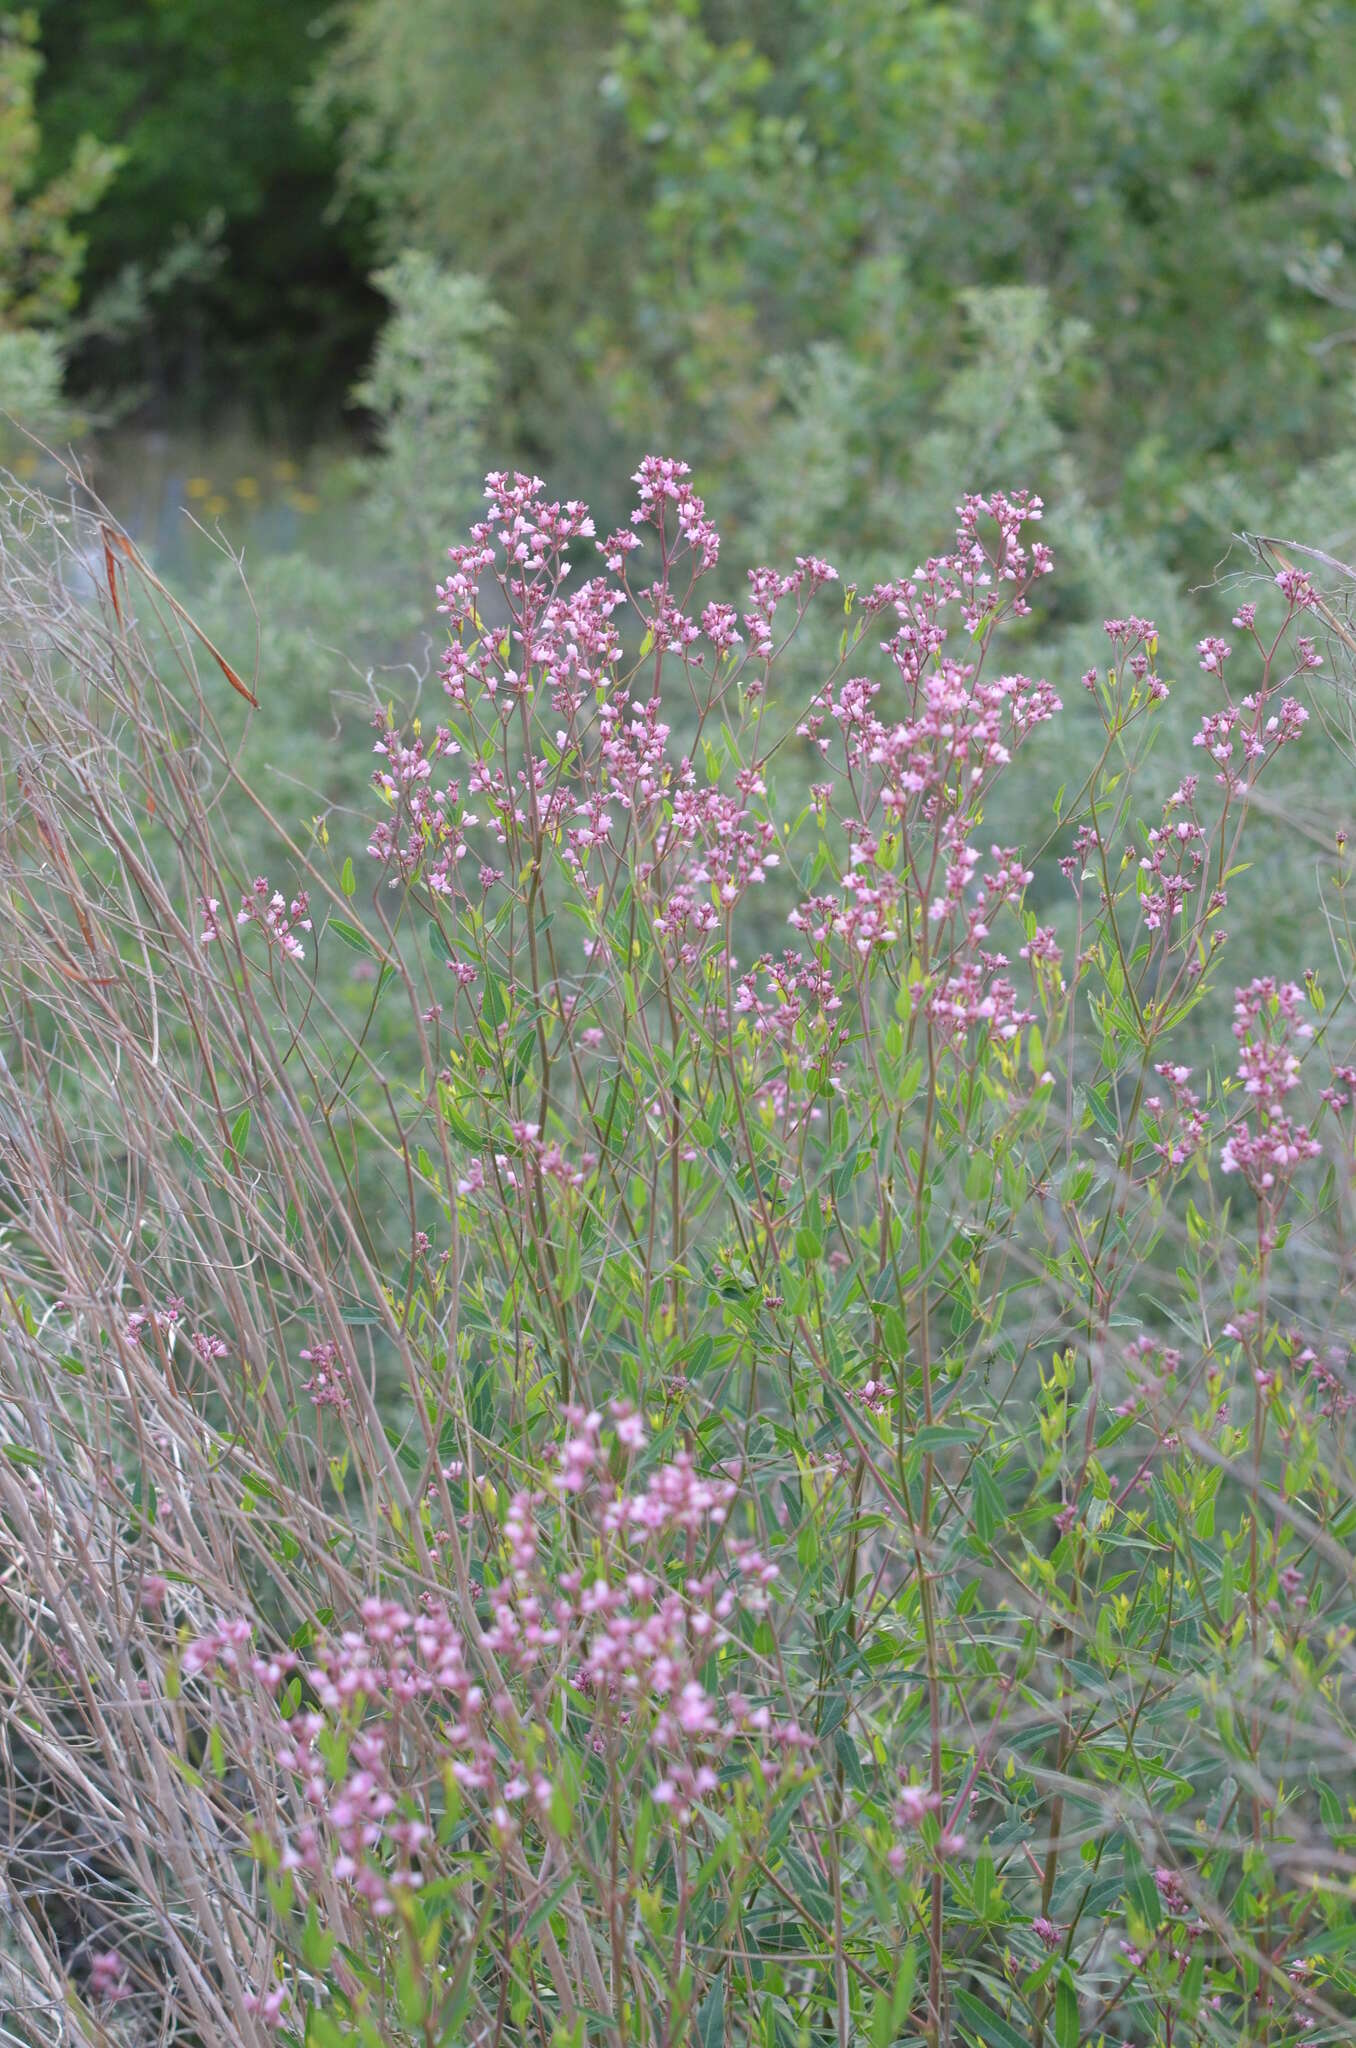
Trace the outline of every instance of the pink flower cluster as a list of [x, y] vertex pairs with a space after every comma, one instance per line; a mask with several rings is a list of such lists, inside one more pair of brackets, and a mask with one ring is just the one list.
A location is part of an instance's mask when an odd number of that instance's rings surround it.
[[299, 1352], [299, 1358], [312, 1366], [311, 1377], [303, 1383], [303, 1391], [309, 1395], [317, 1409], [330, 1408], [342, 1416], [351, 1412], [352, 1403], [348, 1388], [349, 1373], [338, 1344], [332, 1340], [323, 1340]]
[[[905, 1783], [900, 1788], [892, 1807], [892, 1819], [899, 1836], [887, 1852], [888, 1866], [899, 1877], [907, 1870], [915, 1844], [914, 1840], [927, 1817], [941, 1812], [943, 1802], [940, 1794], [913, 1783]], [[943, 1858], [957, 1855], [964, 1847], [964, 1835], [943, 1822], [939, 1827], [934, 1846], [935, 1854]]]
[[1191, 1069], [1178, 1063], [1158, 1062], [1153, 1071], [1165, 1084], [1166, 1098], [1156, 1093], [1145, 1096], [1145, 1108], [1157, 1121], [1160, 1135], [1154, 1142], [1154, 1151], [1167, 1167], [1176, 1168], [1186, 1165], [1200, 1153], [1207, 1140], [1209, 1127], [1199, 1093], [1190, 1087]]
[[285, 1682], [295, 1676], [315, 1703], [274, 1719], [273, 1759], [294, 1784], [304, 1816], [279, 1847], [283, 1869], [317, 1874], [325, 1870], [381, 1918], [390, 1917], [400, 1888], [417, 1889], [424, 1880], [417, 1861], [432, 1835], [417, 1813], [434, 1769], [407, 1731], [409, 1706], [428, 1700], [438, 1718], [437, 1755], [467, 1789], [488, 1793], [490, 1809], [508, 1825], [505, 1789], [483, 1687], [467, 1663], [462, 1633], [431, 1595], [417, 1614], [380, 1596], [364, 1601], [358, 1626], [317, 1644], [306, 1664], [290, 1649], [271, 1654], [253, 1650], [254, 1626], [247, 1618], [228, 1618], [186, 1646], [182, 1659], [185, 1676], [254, 1681], [270, 1701]]
[[666, 506], [673, 506], [678, 530], [684, 544], [692, 552], [701, 573], [714, 568], [719, 557], [719, 537], [705, 513], [704, 503], [691, 488], [689, 465], [677, 460], [652, 456], [644, 459], [632, 479], [638, 490], [639, 503], [631, 515], [632, 525], [650, 524], [664, 534]]
[[[1193, 808], [1199, 780], [1195, 775], [1185, 777], [1165, 806], [1162, 825], [1149, 829], [1146, 854], [1140, 859], [1140, 909], [1147, 931], [1162, 932], [1180, 920], [1200, 881], [1207, 851], [1207, 835]], [[1209, 907], [1214, 910], [1224, 908], [1224, 891], [1213, 892]]]
[[[750, 608], [743, 616], [752, 652], [765, 663], [771, 663], [778, 650], [773, 628], [776, 611], [787, 597], [797, 598], [797, 622], [807, 598], [826, 584], [838, 580], [837, 570], [818, 557], [798, 557], [794, 572], [782, 575], [767, 567], [751, 569], [748, 573]], [[751, 693], [761, 693], [764, 686], [760, 678], [747, 685]]]
[[[319, 1639], [307, 1654], [257, 1651], [250, 1620], [228, 1617], [184, 1646], [183, 1675], [247, 1690], [273, 1713], [273, 1758], [301, 1812], [278, 1849], [284, 1869], [334, 1879], [380, 1920], [392, 1915], [402, 1888], [418, 1889], [437, 1850], [430, 1805], [447, 1773], [480, 1816], [503, 1835], [551, 1826], [553, 1728], [591, 1721], [590, 1748], [646, 1772], [652, 1798], [682, 1820], [699, 1800], [714, 1798], [740, 1747], [756, 1744], [773, 1770], [791, 1769], [814, 1739], [762, 1699], [733, 1685], [736, 1617], [765, 1612], [779, 1573], [754, 1542], [724, 1536], [738, 1482], [727, 1474], [704, 1474], [685, 1451], [629, 1491], [612, 1480], [613, 1446], [625, 1464], [645, 1445], [643, 1419], [631, 1403], [618, 1400], [608, 1412], [570, 1410], [568, 1435], [554, 1448], [554, 1485], [512, 1495], [500, 1531], [507, 1570], [476, 1617], [455, 1616], [452, 1604], [430, 1591], [413, 1609], [382, 1595], [364, 1601], [355, 1627]], [[588, 1562], [563, 1568], [562, 1545], [571, 1528]]]
[[[697, 618], [685, 609], [693, 586], [718, 561], [719, 540], [680, 463], [649, 457], [635, 475], [640, 497], [632, 525], [656, 528], [661, 558], [659, 579], [635, 590], [625, 576], [627, 560], [644, 542], [634, 529], [599, 543], [612, 578], [594, 578], [568, 593], [569, 547], [594, 532], [586, 507], [545, 502], [539, 478], [495, 475], [486, 480], [492, 515], [472, 528], [469, 545], [450, 551], [455, 570], [438, 591], [452, 634], [442, 665], [443, 685], [464, 725], [459, 738], [440, 726], [430, 743], [407, 741], [383, 723], [376, 750], [387, 758], [374, 780], [393, 814], [373, 828], [368, 851], [391, 868], [393, 883], [420, 877], [437, 894], [451, 898], [468, 893], [459, 872], [480, 832], [508, 852], [510, 872], [550, 840], [583, 883], [597, 863], [619, 859], [629, 814], [652, 847], [636, 864], [637, 878], [652, 889], [654, 929], [683, 949], [700, 934], [721, 933], [736, 902], [776, 864], [775, 828], [736, 797], [699, 782], [692, 762], [669, 755], [670, 732], [656, 688], [641, 695], [621, 666], [622, 642], [612, 615], [623, 606], [634, 612], [657, 656], [674, 651], [690, 669], [704, 666], [703, 640], [717, 656], [733, 652], [739, 640], [731, 607], [708, 603]], [[502, 759], [499, 738], [512, 705], [549, 700], [555, 730], [532, 726], [527, 755]], [[833, 571], [809, 558], [778, 584], [778, 597], [797, 592], [797, 613]], [[469, 868], [482, 895], [502, 881], [504, 869], [481, 853]], [[433, 763], [466, 752], [465, 777], [435, 786]], [[770, 572], [759, 571], [754, 616], [771, 621]], [[507, 615], [507, 626], [491, 632], [483, 620], [488, 610]], [[677, 581], [681, 562], [688, 562], [685, 588]], [[493, 601], [482, 588], [493, 571]]]
[[[552, 1181], [562, 1190], [584, 1189], [597, 1164], [597, 1155], [586, 1149], [570, 1160], [557, 1141], [543, 1141], [537, 1123], [520, 1119], [510, 1126], [516, 1151], [494, 1153], [492, 1164], [493, 1184], [501, 1199], [536, 1190], [543, 1181]], [[459, 1196], [470, 1197], [480, 1194], [487, 1184], [485, 1161], [477, 1155], [468, 1162], [465, 1173], [459, 1177], [455, 1187]]]
[[[1314, 605], [1315, 595], [1307, 577], [1288, 569], [1275, 578], [1289, 608], [1284, 624], [1269, 648], [1262, 642], [1255, 626], [1256, 607], [1245, 604], [1235, 616], [1234, 623], [1249, 634], [1263, 660], [1262, 681], [1256, 690], [1204, 716], [1192, 744], [1205, 750], [1217, 765], [1216, 781], [1231, 797], [1244, 794], [1269, 758], [1300, 735], [1309, 714], [1296, 697], [1283, 693], [1293, 678], [1323, 665], [1311, 639], [1300, 636], [1297, 642], [1297, 662], [1290, 676], [1277, 680], [1273, 673], [1273, 663], [1293, 617]], [[1228, 689], [1227, 667], [1234, 649], [1219, 636], [1211, 635], [1197, 643], [1201, 668]]]
[[[311, 929], [307, 892], [300, 892], [289, 904], [280, 891], [271, 891], [266, 877], [258, 877], [242, 899], [236, 922], [241, 926], [253, 924], [263, 931], [271, 946], [275, 946], [286, 958], [299, 963], [305, 959], [305, 949], [296, 932]], [[200, 901], [203, 915], [201, 943], [206, 944], [219, 940], [218, 901], [212, 899]]]
[[183, 1315], [184, 1303], [182, 1297], [170, 1295], [159, 1308], [140, 1309], [130, 1312], [126, 1318], [125, 1335], [131, 1344], [140, 1346], [144, 1337], [150, 1332], [158, 1333], [164, 1340], [169, 1338]]
[[[901, 890], [931, 906], [936, 933], [926, 1001], [945, 1037], [956, 1042], [980, 1026], [1009, 1039], [1035, 1014], [1021, 1004], [1004, 954], [986, 944], [995, 911], [1017, 908], [1029, 875], [1014, 848], [995, 849], [996, 869], [974, 884], [979, 858], [970, 843], [988, 789], [1026, 736], [1060, 709], [1050, 684], [1015, 674], [984, 676], [981, 645], [1002, 611], [1028, 611], [1030, 586], [1052, 568], [1049, 548], [1027, 536], [1044, 508], [1026, 493], [967, 498], [959, 508], [955, 552], [871, 593], [864, 615], [893, 619], [884, 643], [905, 715], [884, 716], [880, 681], [856, 676], [824, 687], [797, 731], [825, 757], [840, 757], [852, 801], [839, 822], [849, 857], [833, 888], [799, 903], [789, 920], [809, 945], [741, 968], [734, 955], [734, 918], [782, 858], [761, 756], [739, 763], [730, 788], [673, 749], [660, 678], [663, 657], [677, 657], [703, 719], [733, 689], [752, 699], [816, 593], [837, 578], [830, 563], [807, 555], [788, 573], [755, 568], [741, 623], [730, 606], [693, 598], [719, 557], [719, 540], [683, 463], [649, 456], [635, 473], [639, 501], [628, 526], [598, 543], [608, 573], [568, 590], [572, 550], [594, 532], [585, 506], [547, 501], [538, 478], [496, 474], [487, 479], [488, 516], [473, 527], [437, 597], [451, 631], [441, 673], [458, 725], [407, 739], [381, 721], [377, 786], [389, 809], [368, 843], [395, 885], [420, 879], [435, 896], [479, 901], [507, 875], [529, 872], [555, 847], [589, 903], [626, 881], [671, 965], [695, 986], [708, 963], [735, 984], [725, 1028], [786, 1051], [831, 1025], [843, 1002], [842, 977], [907, 935]], [[1058, 950], [1049, 931], [1022, 952], [1032, 971], [1058, 974]], [[619, 613], [645, 634], [639, 665], [625, 669]], [[647, 545], [659, 554], [653, 581], [632, 582], [633, 559]], [[965, 657], [945, 649], [952, 611], [972, 637]], [[602, 967], [611, 941], [599, 932], [583, 940], [585, 959]], [[815, 788], [822, 823], [832, 818], [833, 782]], [[461, 754], [468, 765], [445, 782], [434, 765]]]
[[[850, 854], [840, 893], [808, 897], [791, 914], [790, 923], [822, 951], [835, 938], [859, 961], [906, 937], [901, 888], [928, 905], [934, 967], [925, 987], [928, 1010], [946, 1042], [959, 1043], [977, 1026], [1010, 1039], [1034, 1013], [1021, 1007], [1004, 954], [985, 946], [997, 910], [1018, 908], [1030, 875], [1015, 848], [991, 848], [996, 868], [973, 887], [981, 856], [971, 843], [988, 790], [1030, 732], [1057, 714], [1061, 702], [1048, 683], [1013, 674], [984, 678], [979, 660], [961, 660], [945, 652], [948, 608], [957, 604], [972, 635], [986, 631], [998, 613], [1004, 582], [1015, 586], [1006, 600], [1017, 614], [1029, 608], [1029, 583], [1052, 567], [1048, 548], [1023, 543], [1023, 527], [1041, 515], [1040, 501], [996, 495], [964, 502], [955, 555], [931, 560], [911, 578], [875, 587], [866, 603], [868, 617], [893, 613], [897, 630], [880, 645], [893, 664], [907, 715], [889, 721], [877, 709], [883, 686], [871, 678], [854, 677], [820, 691], [796, 730], [828, 760], [837, 737], [852, 795], [852, 813], [842, 820]], [[1058, 949], [1048, 931], [1023, 956], [1058, 967]], [[816, 805], [827, 815], [834, 785], [816, 786]], [[997, 543], [983, 544], [980, 521], [997, 525]]]
[[1322, 1148], [1306, 1126], [1294, 1122], [1283, 1105], [1300, 1080], [1300, 1063], [1292, 1042], [1312, 1037], [1312, 1026], [1300, 1018], [1305, 996], [1299, 985], [1262, 977], [1235, 991], [1233, 1033], [1240, 1046], [1237, 1074], [1248, 1100], [1248, 1110], [1231, 1130], [1220, 1157], [1224, 1173], [1239, 1172], [1256, 1195], [1273, 1199], [1302, 1161], [1319, 1156]]
[[91, 1959], [89, 1971], [89, 1987], [92, 1998], [106, 2004], [118, 2003], [131, 1996], [132, 1989], [127, 1967], [121, 1955], [115, 1949], [96, 1952]]

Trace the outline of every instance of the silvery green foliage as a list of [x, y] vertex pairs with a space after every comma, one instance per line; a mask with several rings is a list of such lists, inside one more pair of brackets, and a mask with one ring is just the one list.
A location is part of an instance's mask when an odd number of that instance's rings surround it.
[[500, 383], [496, 353], [509, 321], [478, 278], [446, 270], [423, 252], [409, 250], [374, 278], [392, 307], [366, 376], [354, 387], [353, 398], [376, 416], [379, 452], [371, 471], [370, 512], [377, 531], [400, 544], [407, 561], [418, 566], [422, 583], [438, 559], [440, 538], [466, 518], [478, 501], [484, 467], [483, 442]]
[[22, 427], [41, 434], [58, 429], [64, 416], [61, 392], [63, 365], [61, 348], [53, 333], [34, 330], [0, 331], [0, 410]]

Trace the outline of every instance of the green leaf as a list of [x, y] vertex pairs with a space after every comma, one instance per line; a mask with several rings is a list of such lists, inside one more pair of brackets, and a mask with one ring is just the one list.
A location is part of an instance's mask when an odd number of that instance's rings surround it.
[[971, 1474], [971, 1499], [974, 1524], [982, 1542], [989, 1543], [1005, 1520], [1006, 1510], [1004, 1499], [984, 1459], [980, 1458], [975, 1461]]
[[208, 1163], [195, 1143], [185, 1133], [174, 1133], [172, 1140], [173, 1144], [191, 1170], [201, 1177], [207, 1178], [210, 1171]]
[[710, 1988], [698, 2012], [696, 2022], [696, 2037], [701, 2048], [722, 2048], [725, 2040], [724, 2014], [725, 1994], [725, 1982], [723, 1972]]
[[302, 1931], [300, 1944], [303, 1959], [309, 1968], [320, 1975], [327, 1972], [337, 1941], [337, 1936], [332, 1932], [320, 1926], [316, 1907], [313, 1900], [308, 1907], [306, 1921]]
[[[1085, 1098], [1085, 1102], [1093, 1117], [1105, 1133], [1119, 1141], [1120, 1131], [1118, 1122], [1108, 1105], [1106, 1083], [1089, 1091]], [[1105, 1063], [1115, 1065], [1114, 1053]]]
[[1156, 1932], [1161, 1922], [1161, 1902], [1158, 1890], [1146, 1867], [1135, 1841], [1127, 1835], [1124, 1842], [1125, 1892], [1127, 1898], [1151, 1932]]
[[1018, 2032], [1009, 2022], [986, 2005], [975, 1994], [962, 1989], [955, 1992], [955, 2003], [961, 2015], [978, 2039], [990, 2048], [1031, 2048], [1030, 2038]]
[[552, 1826], [559, 1837], [567, 1842], [573, 1831], [574, 1806], [570, 1789], [558, 1775], [553, 1784], [550, 1803], [550, 1817]]
[[895, 1363], [907, 1360], [909, 1353], [909, 1343], [906, 1323], [897, 1308], [887, 1306], [882, 1313], [882, 1336], [890, 1359]]
[[994, 1860], [991, 1852], [986, 1844], [976, 1861], [974, 1871], [973, 1895], [976, 1914], [980, 1921], [986, 1923], [994, 1917], [994, 1908], [997, 1897], [997, 1887]]
[[508, 1013], [502, 986], [495, 976], [487, 971], [485, 975], [482, 1005], [482, 1014], [486, 1022], [494, 1029], [503, 1023]]
[[365, 955], [370, 955], [375, 949], [365, 934], [355, 926], [340, 918], [331, 916], [326, 925], [325, 930], [332, 933], [351, 949]]
[[883, 1988], [877, 1995], [871, 2021], [871, 2048], [886, 2048], [903, 2029], [911, 2006], [917, 1969], [917, 1954], [911, 1943], [905, 1950], [899, 1965], [892, 1994], [887, 1995]]
[[480, 1140], [474, 1128], [453, 1104], [448, 1093], [444, 1090], [441, 1094], [441, 1107], [443, 1119], [448, 1128], [462, 1143], [472, 1147], [479, 1146]]
[[356, 892], [356, 879], [353, 864], [351, 857], [346, 857], [342, 869], [340, 879], [341, 890], [346, 897], [351, 898]]
[[1067, 1967], [1062, 1970], [1056, 1986], [1054, 2023], [1057, 2048], [1079, 2048], [1081, 2032], [1077, 1994]]
[[199, 1792], [206, 1791], [206, 1784], [200, 1773], [182, 1757], [172, 1750], [165, 1752], [170, 1765], [182, 1779]]
[[425, 1996], [421, 1980], [415, 1973], [408, 1951], [403, 1945], [396, 1959], [396, 1986], [397, 2002], [401, 2018], [407, 2027], [413, 2030], [419, 2028], [425, 2016]]
[[837, 1757], [843, 1768], [845, 1780], [858, 1793], [865, 1794], [868, 1790], [868, 1781], [855, 1744], [848, 1730], [840, 1725], [834, 1733], [834, 1746]]
[[978, 1433], [977, 1426], [934, 1424], [920, 1427], [910, 1440], [910, 1449], [932, 1452], [959, 1444], [973, 1443]]
[[896, 1107], [902, 1107], [912, 1100], [921, 1083], [923, 1067], [921, 1056], [917, 1056], [910, 1064], [901, 1077], [895, 1092]]
[[524, 1938], [529, 1939], [534, 1936], [548, 1918], [560, 1900], [575, 1884], [575, 1872], [571, 1867], [532, 1912], [524, 1927]]

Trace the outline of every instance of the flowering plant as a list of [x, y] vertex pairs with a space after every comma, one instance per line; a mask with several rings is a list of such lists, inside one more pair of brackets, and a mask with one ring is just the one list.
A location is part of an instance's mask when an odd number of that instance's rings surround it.
[[[126, 748], [135, 628], [124, 589], [98, 627], [116, 657], [75, 697], [41, 674], [24, 700], [64, 741], [23, 770], [44, 859], [12, 824], [2, 854], [27, 941], [4, 984], [15, 1027], [41, 1002], [61, 1078], [40, 1140], [29, 1068], [5, 1066], [6, 1114], [34, 1142], [9, 1184], [3, 1369], [6, 1676], [33, 1729], [33, 1825], [84, 1791], [96, 1816], [97, 1926], [34, 1934], [33, 1953], [99, 2026], [130, 2028], [171, 2007], [191, 2037], [316, 2043], [693, 2042], [1284, 2042], [1341, 2038], [1351, 2009], [1350, 1118], [1356, 1064], [1317, 973], [1228, 972], [1226, 917], [1256, 783], [1304, 731], [1315, 592], [1294, 573], [1197, 650], [1208, 693], [1191, 762], [1150, 795], [1148, 743], [1169, 691], [1151, 621], [1109, 620], [1106, 657], [1082, 676], [1099, 744], [1040, 844], [1000, 845], [984, 823], [1004, 789], [1058, 761], [1062, 702], [1052, 683], [1009, 667], [1052, 561], [1037, 497], [964, 498], [953, 549], [863, 594], [816, 556], [754, 572], [731, 603], [717, 533], [682, 463], [646, 460], [630, 524], [600, 540], [584, 507], [502, 474], [436, 600], [449, 628], [437, 722], [379, 710], [367, 866], [291, 850], [306, 885], [231, 887], [201, 777], [182, 766], [195, 699], [137, 702], [178, 744]], [[831, 607], [843, 617], [837, 664], [797, 698], [798, 635]], [[1326, 895], [1338, 966], [1351, 957], [1340, 851]], [[134, 1218], [110, 1173], [109, 1113], [136, 1168]]]

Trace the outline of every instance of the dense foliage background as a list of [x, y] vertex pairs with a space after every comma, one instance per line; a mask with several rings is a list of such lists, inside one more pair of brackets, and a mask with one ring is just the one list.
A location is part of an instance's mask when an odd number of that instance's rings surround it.
[[[817, 425], [864, 536], [889, 539], [891, 508], [915, 468], [911, 452], [957, 368], [983, 348], [972, 295], [1024, 287], [1037, 335], [988, 335], [1015, 408], [1044, 396], [1092, 495], [1180, 561], [1214, 549], [1220, 509], [1281, 482], [1345, 433], [1352, 366], [1353, 38], [1346, 5], [1285, 0], [965, 0], [599, 0], [487, 10], [466, 0], [352, 0], [337, 8], [194, 0], [130, 11], [111, 0], [48, 0], [38, 9], [40, 182], [60, 177], [88, 135], [121, 152], [117, 172], [82, 215], [85, 256], [74, 371], [82, 384], [139, 374], [149, 417], [214, 415], [242, 401], [285, 428], [338, 420], [381, 311], [366, 275], [408, 247], [482, 279], [514, 325], [494, 430], [545, 466], [567, 455], [607, 474], [600, 434], [682, 443], [766, 496], [764, 445]], [[99, 324], [134, 279], [144, 295], [136, 342], [110, 355]]]

